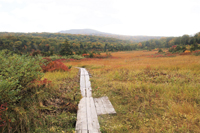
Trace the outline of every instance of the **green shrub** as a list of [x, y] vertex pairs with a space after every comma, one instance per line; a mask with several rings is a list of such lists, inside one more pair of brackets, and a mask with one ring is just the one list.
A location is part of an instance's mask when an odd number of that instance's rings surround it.
[[186, 51], [186, 47], [184, 46], [175, 45], [171, 47], [168, 51], [172, 53], [184, 53], [182, 52]]
[[158, 53], [163, 53], [163, 50], [160, 48], [158, 51]]
[[1, 96], [0, 101], [4, 103], [4, 102], [11, 103], [16, 102], [16, 101], [21, 99], [23, 90], [24, 91], [28, 91], [28, 90], [27, 86], [30, 85], [31, 81], [39, 79], [43, 76], [43, 73], [40, 72], [41, 70], [40, 64], [42, 60], [41, 59], [40, 57], [34, 57], [34, 58], [29, 56], [23, 55], [22, 56], [14, 54], [15, 55], [7, 54], [3, 51], [4, 52], [0, 52], [0, 60], [1, 64], [0, 65], [0, 81], [1, 79], [0, 86], [0, 92]]
[[53, 55], [55, 56], [50, 56], [49, 58], [54, 61], [54, 60], [61, 59], [75, 59], [79, 60], [85, 58], [79, 55], [73, 55], [63, 56]]
[[41, 70], [40, 64], [43, 63], [41, 57], [32, 57], [24, 55], [20, 56], [21, 55], [12, 54], [5, 51], [0, 51], [0, 63], [1, 61], [0, 68], [0, 105], [6, 103], [8, 109], [1, 115], [2, 119], [6, 121], [6, 125], [0, 128], [0, 132], [15, 132], [15, 130], [18, 132], [29, 132], [31, 128], [37, 127], [37, 125], [41, 124], [42, 118], [39, 112], [38, 107], [40, 102], [50, 95], [51, 89], [45, 85], [38, 86], [36, 81], [38, 81], [42, 78], [43, 74]]
[[71, 56], [67, 56], [70, 60], [70, 58], [73, 59], [78, 59], [76, 60], [84, 59], [84, 57], [79, 55], [69, 55]]

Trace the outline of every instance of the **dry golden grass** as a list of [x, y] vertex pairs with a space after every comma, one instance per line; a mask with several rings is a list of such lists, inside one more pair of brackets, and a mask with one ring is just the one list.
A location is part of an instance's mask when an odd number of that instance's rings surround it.
[[157, 53], [154, 51], [145, 52], [139, 51], [135, 51], [133, 52], [118, 52], [112, 53], [112, 56], [115, 58], [101, 59], [95, 59], [79, 61], [75, 61], [73, 62], [67, 63], [67, 65], [80, 66], [85, 66], [99, 68], [107, 69], [112, 68], [110, 69], [117, 68], [144, 69], [144, 68], [149, 67], [157, 68], [170, 69], [184, 69], [196, 67], [200, 63], [199, 56], [184, 56], [170, 57], [150, 58], [147, 56], [149, 55]]
[[82, 67], [86, 67], [92, 75], [91, 81], [93, 92], [93, 96], [96, 97], [107, 95], [115, 108], [118, 115], [111, 116], [107, 115], [99, 116], [99, 119], [102, 132], [145, 132], [200, 132], [200, 56], [187, 55], [172, 57], [167, 57], [151, 58], [148, 56], [155, 53], [155, 51], [133, 51], [131, 52], [118, 52], [112, 53], [113, 58], [84, 60], [71, 62], [65, 64]]

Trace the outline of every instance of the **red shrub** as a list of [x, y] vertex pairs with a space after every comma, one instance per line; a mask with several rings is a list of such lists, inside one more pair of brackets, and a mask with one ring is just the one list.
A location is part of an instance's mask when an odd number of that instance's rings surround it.
[[52, 60], [49, 58], [43, 58], [46, 60], [46, 64], [48, 65], [43, 65], [41, 66], [44, 72], [48, 72], [60, 70], [67, 71], [71, 70], [65, 65], [63, 64], [65, 63], [60, 62], [63, 60], [59, 59], [61, 60], [50, 61]]

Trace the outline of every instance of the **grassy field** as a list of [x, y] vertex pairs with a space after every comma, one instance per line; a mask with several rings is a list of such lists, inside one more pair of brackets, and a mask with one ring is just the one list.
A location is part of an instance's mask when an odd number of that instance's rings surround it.
[[72, 67], [71, 71], [67, 71], [65, 72], [61, 71], [51, 72], [46, 72], [43, 78], [43, 79], [47, 79], [51, 81], [52, 88], [54, 93], [52, 98], [50, 98], [42, 105], [43, 113], [46, 119], [46, 123], [43, 123], [47, 126], [46, 127], [42, 126], [38, 127], [38, 129], [34, 132], [43, 133], [43, 132], [56, 133], [54, 132], [61, 133], [70, 132], [70, 133], [74, 132], [74, 127], [75, 127], [78, 105], [79, 102], [81, 98], [79, 86], [79, 80], [78, 69]]
[[150, 55], [155, 54], [155, 51], [133, 51], [131, 52], [120, 52], [112, 53], [113, 58], [101, 59], [87, 59], [79, 61], [67, 62], [66, 65], [69, 65], [82, 67], [86, 67], [92, 75], [91, 81], [93, 92], [93, 97], [108, 96], [114, 107], [116, 109], [117, 115], [105, 115], [99, 116], [99, 120], [102, 133], [111, 132], [145, 132], [200, 132], [200, 56], [186, 55], [181, 56], [152, 58]]

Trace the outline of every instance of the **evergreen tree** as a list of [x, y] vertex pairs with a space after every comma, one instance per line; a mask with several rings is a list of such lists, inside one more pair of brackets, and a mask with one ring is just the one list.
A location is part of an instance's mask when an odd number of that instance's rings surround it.
[[71, 49], [70, 48], [70, 43], [69, 45], [67, 38], [63, 44], [62, 43], [61, 49], [59, 53], [60, 53], [60, 55], [64, 56], [65, 54], [65, 56], [69, 55], [73, 55], [73, 53]]

